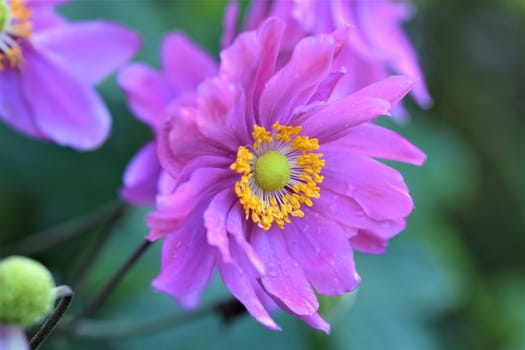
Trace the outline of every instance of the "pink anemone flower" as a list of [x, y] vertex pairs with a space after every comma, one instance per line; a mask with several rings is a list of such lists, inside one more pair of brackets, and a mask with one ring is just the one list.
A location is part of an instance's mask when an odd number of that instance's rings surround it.
[[[181, 33], [176, 32], [168, 34], [163, 42], [161, 52], [162, 70], [158, 72], [141, 63], [131, 63], [122, 68], [118, 76], [118, 83], [125, 92], [131, 109], [137, 118], [149, 126], [155, 135], [162, 129], [164, 117], [172, 109], [190, 102], [199, 83], [217, 73], [217, 65], [211, 57], [203, 50], [195, 45]], [[169, 190], [173, 179], [162, 170], [157, 155], [156, 135], [154, 139], [143, 146], [128, 165], [124, 175], [124, 185], [121, 191], [121, 196], [129, 202], [138, 205], [154, 204], [157, 193]]]
[[108, 137], [111, 123], [109, 112], [101, 99], [93, 87], [135, 53], [140, 45], [140, 38], [133, 32], [119, 25], [102, 21], [92, 21], [72, 23], [67, 22], [54, 12], [54, 7], [66, 0], [0, 0], [0, 119], [18, 131], [34, 138], [50, 141], [80, 150], [88, 150], [96, 148]]
[[380, 158], [420, 165], [426, 157], [421, 151], [396, 133], [368, 122], [388, 113], [416, 82], [413, 78], [393, 76], [337, 100], [329, 99], [337, 80], [332, 72], [345, 37], [338, 32], [304, 38], [295, 46], [288, 62], [276, 70], [276, 63], [285, 30], [284, 22], [271, 17], [258, 30], [242, 33], [231, 46], [222, 52], [219, 75], [200, 83], [195, 101], [171, 110], [159, 136], [159, 156], [163, 169], [175, 178], [173, 190], [158, 196], [155, 211], [148, 216], [149, 240], [164, 238], [160, 274], [153, 282], [154, 288], [173, 296], [186, 308], [196, 307], [202, 292], [216, 268], [229, 290], [259, 322], [271, 329], [280, 329], [269, 313], [269, 308], [276, 305], [315, 328], [329, 332], [329, 325], [318, 313], [319, 304], [314, 289], [322, 295], [342, 295], [355, 289], [360, 281], [354, 262], [354, 251], [382, 254], [389, 239], [404, 229], [407, 217], [413, 209], [413, 202], [402, 176], [396, 170], [373, 159]]
[[[346, 73], [339, 83], [334, 96], [340, 96], [357, 90], [389, 76], [391, 72], [408, 76], [418, 79], [412, 90], [412, 94], [419, 105], [426, 108], [430, 107], [432, 101], [424, 80], [424, 75], [418, 63], [418, 57], [403, 27], [404, 23], [412, 17], [413, 8], [409, 3], [392, 0], [361, 0], [357, 1], [341, 0], [324, 1], [314, 0], [302, 0], [298, 1], [282, 0], [272, 1], [254, 0], [248, 10], [245, 29], [252, 30], [256, 28], [267, 18], [271, 16], [279, 17], [287, 23], [282, 50], [285, 54], [291, 51], [297, 42], [306, 35], [329, 33], [344, 25], [349, 25], [354, 29], [348, 32], [348, 39], [338, 57]], [[237, 1], [231, 1], [226, 13], [225, 20], [224, 44], [228, 44], [234, 37], [238, 10]]]

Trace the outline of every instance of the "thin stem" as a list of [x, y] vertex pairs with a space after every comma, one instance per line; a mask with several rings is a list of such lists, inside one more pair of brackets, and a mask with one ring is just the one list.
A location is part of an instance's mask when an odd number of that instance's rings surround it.
[[126, 207], [124, 203], [120, 202], [112, 202], [93, 212], [83, 216], [69, 220], [56, 226], [31, 235], [19, 241], [13, 243], [2, 249], [0, 255], [6, 256], [15, 254], [22, 255], [31, 255], [91, 231], [101, 223], [111, 219], [116, 216], [120, 216]]
[[111, 233], [115, 225], [126, 212], [128, 207], [124, 206], [120, 211], [116, 212], [102, 228], [96, 237], [96, 241], [86, 257], [83, 259], [82, 263], [74, 277], [71, 285], [78, 293], [86, 279], [89, 273], [101, 252], [103, 247], [108, 241]]
[[100, 307], [125, 275], [134, 265], [139, 259], [147, 250], [153, 243], [149, 241], [144, 241], [141, 245], [115, 274], [108, 283], [102, 290], [75, 319], [72, 323], [76, 323], [80, 319], [89, 317], [95, 313]]
[[60, 299], [52, 313], [42, 325], [32, 338], [29, 343], [30, 349], [34, 350], [38, 349], [47, 338], [53, 331], [64, 314], [68, 308], [72, 300], [74, 294], [70, 287], [63, 285], [55, 288], [56, 297]]
[[93, 338], [117, 338], [141, 336], [161, 331], [165, 329], [174, 329], [178, 326], [193, 321], [215, 314], [219, 314], [223, 322], [230, 322], [245, 312], [244, 306], [237, 299], [228, 299], [228, 300], [213, 304], [207, 305], [197, 310], [148, 320], [132, 321], [118, 321], [114, 320], [108, 321], [81, 320], [71, 327], [64, 329], [77, 336]]

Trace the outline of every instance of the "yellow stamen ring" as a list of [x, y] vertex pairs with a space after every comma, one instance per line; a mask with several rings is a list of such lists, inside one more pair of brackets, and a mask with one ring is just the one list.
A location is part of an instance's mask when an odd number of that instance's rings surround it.
[[31, 10], [27, 8], [24, 1], [20, 0], [11, 0], [9, 6], [5, 0], [0, 0], [0, 72], [9, 67], [13, 68], [18, 66], [22, 60], [22, 54], [21, 41], [28, 38], [32, 33]]
[[262, 127], [255, 125], [252, 134], [254, 141], [252, 151], [242, 145], [238, 148], [236, 161], [229, 167], [243, 176], [235, 185], [235, 191], [245, 211], [246, 219], [250, 219], [265, 230], [269, 230], [274, 222], [282, 230], [285, 223], [290, 223], [290, 217], [303, 217], [304, 213], [301, 209], [302, 204], [313, 206], [312, 198], [320, 198], [320, 189], [318, 185], [324, 180], [320, 173], [325, 164], [321, 153], [311, 153], [320, 148], [317, 139], [299, 135], [301, 127], [283, 126], [276, 122], [272, 127], [273, 131], [271, 132]]

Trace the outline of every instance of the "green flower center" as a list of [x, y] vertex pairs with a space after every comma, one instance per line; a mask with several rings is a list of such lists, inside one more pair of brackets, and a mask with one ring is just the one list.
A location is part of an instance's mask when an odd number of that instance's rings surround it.
[[5, 0], [0, 0], [0, 33], [4, 32], [7, 26], [9, 19], [9, 8]]
[[281, 189], [290, 181], [290, 165], [288, 159], [281, 153], [273, 151], [269, 151], [257, 159], [255, 165], [255, 177], [257, 182], [261, 188], [267, 191], [276, 191]]

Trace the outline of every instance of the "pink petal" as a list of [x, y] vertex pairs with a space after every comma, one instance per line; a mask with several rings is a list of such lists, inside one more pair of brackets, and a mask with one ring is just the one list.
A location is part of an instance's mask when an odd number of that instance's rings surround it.
[[242, 302], [250, 314], [262, 324], [267, 327], [274, 330], [280, 330], [280, 328], [274, 321], [269, 314], [262, 302], [257, 295], [255, 287], [257, 283], [255, 276], [249, 274], [249, 270], [244, 267], [247, 262], [243, 257], [244, 253], [240, 247], [232, 241], [231, 249], [235, 259], [229, 263], [223, 262], [219, 262], [219, 270], [222, 278], [226, 286], [237, 299]]
[[201, 133], [197, 124], [197, 120], [199, 115], [197, 109], [191, 106], [182, 106], [175, 109], [173, 114], [168, 116], [164, 122], [164, 124], [158, 135], [158, 153], [162, 168], [175, 178], [179, 177], [181, 170], [186, 163], [194, 159], [205, 156], [224, 157], [231, 165], [232, 159], [232, 155], [231, 150], [226, 150], [218, 145], [213, 143]]
[[121, 191], [121, 196], [131, 203], [138, 205], [148, 205], [154, 203], [158, 188], [159, 177], [161, 173], [161, 168], [157, 156], [155, 142], [150, 142], [142, 147], [140, 151], [136, 154], [127, 167], [124, 176], [124, 186]]
[[207, 238], [208, 244], [217, 248], [221, 254], [222, 260], [220, 260], [226, 264], [232, 263], [232, 259], [229, 248], [230, 244], [226, 228], [226, 221], [228, 213], [233, 204], [233, 199], [231, 195], [231, 189], [227, 189], [215, 195], [204, 213], [204, 222], [207, 232]]
[[367, 86], [354, 93], [353, 96], [379, 98], [385, 100], [392, 106], [396, 105], [413, 87], [417, 81], [417, 79], [406, 76], [399, 76], [391, 76], [385, 79]]
[[159, 275], [152, 283], [154, 288], [170, 295], [177, 299], [184, 308], [195, 308], [198, 304], [200, 296], [203, 290], [208, 284], [212, 274], [216, 259], [215, 249], [209, 246], [206, 241], [206, 234], [202, 219], [204, 207], [202, 205], [193, 212], [179, 229], [166, 237], [163, 243], [161, 263], [161, 271]]
[[250, 264], [259, 275], [265, 274], [265, 269], [264, 264], [251, 245], [247, 240], [245, 235], [248, 230], [244, 213], [239, 203], [235, 203], [237, 204], [229, 211], [226, 225], [228, 233], [233, 236], [238, 246], [243, 250], [247, 257]]
[[378, 236], [370, 232], [359, 230], [357, 235], [351, 238], [350, 239], [350, 243], [353, 248], [361, 252], [371, 254], [382, 254], [385, 252], [387, 244], [387, 239]]
[[199, 118], [197, 118], [197, 123], [200, 131], [203, 135], [219, 144], [227, 147], [232, 153], [236, 153], [239, 145], [244, 145], [251, 142], [250, 131], [248, 131], [247, 125], [244, 117], [245, 101], [245, 97], [242, 90], [234, 85], [226, 84], [219, 79], [209, 79], [200, 85], [198, 91], [198, 102]]
[[139, 119], [148, 124], [151, 128], [158, 129], [161, 125], [165, 114], [165, 110], [170, 101], [175, 98], [175, 95], [166, 79], [159, 73], [142, 64], [135, 63], [127, 65], [119, 72], [117, 80], [120, 86], [127, 95], [128, 102], [133, 112]]
[[300, 123], [302, 127], [302, 134], [318, 138], [320, 143], [324, 143], [332, 141], [344, 136], [347, 130], [355, 126], [371, 120], [381, 115], [387, 114], [391, 107], [389, 103], [383, 99], [350, 95], [337, 101], [327, 104], [324, 108], [302, 116], [304, 120]]
[[161, 53], [163, 69], [167, 78], [175, 89], [177, 94], [183, 93], [189, 91], [194, 90], [200, 82], [209, 77], [216, 75], [217, 71], [217, 65], [211, 57], [202, 49], [197, 46], [183, 34], [178, 32], [172, 32], [164, 39]]
[[348, 241], [347, 235], [339, 225], [330, 219], [320, 216], [315, 210], [304, 208], [305, 218], [294, 220], [287, 228], [284, 236], [289, 252], [302, 268], [308, 280], [319, 293], [326, 295], [342, 295], [356, 288], [361, 280], [355, 269], [352, 248]]
[[276, 120], [283, 124], [287, 124], [291, 117], [291, 113], [295, 107], [305, 104], [310, 99], [317, 89], [318, 86], [328, 73], [332, 62], [334, 51], [334, 40], [331, 36], [325, 35], [321, 35], [316, 37], [309, 37], [302, 40], [298, 43], [289, 62], [268, 81], [263, 90], [260, 98], [259, 109], [259, 117], [263, 126], [269, 129]]
[[391, 160], [399, 161], [416, 165], [422, 165], [426, 158], [424, 153], [398, 134], [385, 128], [371, 124], [361, 124], [348, 130], [344, 137], [333, 142], [323, 145], [323, 148], [331, 148], [343, 150], [348, 150], [359, 153], [363, 155]]
[[229, 186], [233, 186], [230, 169], [206, 168], [200, 168], [191, 175], [189, 180], [181, 184], [170, 194], [159, 194], [157, 197], [157, 210], [148, 216], [147, 222], [151, 230], [148, 239], [155, 240], [167, 234], [176, 230], [185, 222], [196, 206], [202, 201], [209, 197], [213, 191], [219, 191]]
[[300, 315], [310, 315], [316, 312], [319, 306], [317, 299], [311, 288], [305, 275], [301, 267], [298, 263], [286, 250], [286, 243], [283, 237], [283, 231], [278, 228], [271, 228], [268, 232], [257, 228], [252, 231], [251, 243], [258, 254], [265, 263], [266, 274], [261, 277], [261, 282], [264, 289], [277, 300], [284, 304], [294, 313]]
[[109, 113], [102, 101], [93, 88], [85, 85], [74, 76], [59, 62], [32, 50], [25, 49], [26, 57], [22, 79], [22, 88], [26, 93], [26, 99], [32, 103], [36, 125], [45, 136], [59, 144], [73, 147], [79, 150], [90, 150], [99, 147], [108, 136], [111, 122]]
[[348, 96], [329, 104], [324, 108], [317, 112], [307, 116], [302, 122], [302, 130], [306, 135], [318, 137], [320, 142], [324, 143], [339, 138], [350, 128], [371, 120], [381, 115], [388, 114], [389, 110], [407, 93], [414, 84], [414, 80], [406, 77], [398, 76], [394, 76], [379, 82], [368, 86]]
[[87, 84], [97, 84], [135, 54], [139, 49], [141, 40], [136, 33], [120, 25], [102, 21], [90, 21], [88, 22], [68, 23], [67, 25], [57, 26], [38, 33], [32, 37], [34, 44], [49, 55], [51, 55], [73, 73], [79, 79]]
[[397, 171], [370, 158], [353, 153], [329, 150], [325, 152], [323, 157], [326, 161], [326, 165], [322, 172], [325, 177], [322, 187], [353, 199], [362, 207], [365, 214], [376, 220], [396, 220], [407, 217], [413, 209], [413, 203], [402, 177]]
[[343, 193], [336, 193], [330, 186], [330, 177], [321, 184], [321, 193], [320, 198], [315, 200], [312, 209], [329, 218], [345, 228], [348, 238], [351, 239], [357, 235], [362, 231], [367, 231], [377, 236], [382, 239], [387, 239], [396, 235], [405, 228], [405, 218], [401, 218], [390, 220], [377, 220], [368, 216], [360, 205], [352, 198]]

